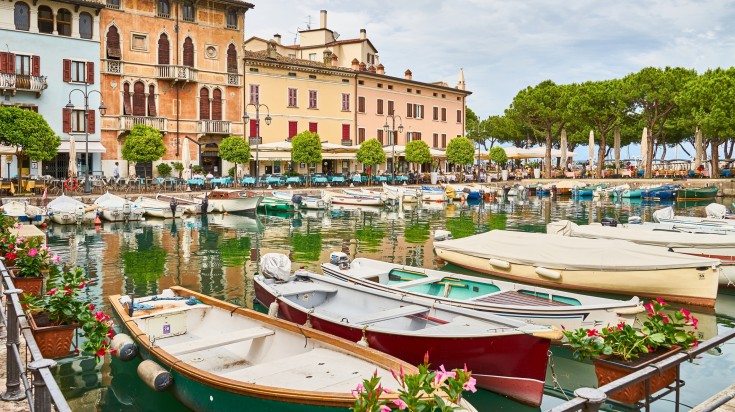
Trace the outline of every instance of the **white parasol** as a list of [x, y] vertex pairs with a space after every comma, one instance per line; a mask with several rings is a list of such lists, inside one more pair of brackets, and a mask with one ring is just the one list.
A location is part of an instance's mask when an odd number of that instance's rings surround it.
[[642, 132], [641, 149], [641, 155], [642, 167], [645, 167], [647, 159], [648, 143], [648, 131], [647, 127], [644, 127]]
[[190, 178], [191, 155], [189, 147], [189, 140], [186, 138], [183, 139], [181, 152], [182, 160], [182, 164], [184, 169], [183, 174], [183, 178]]
[[698, 169], [702, 163], [703, 151], [703, 138], [701, 129], [698, 126], [695, 133], [695, 150], [694, 169]]
[[560, 160], [562, 167], [566, 167], [567, 161], [567, 133], [565, 128], [563, 128], [561, 132], [561, 141], [560, 145], [561, 155], [561, 160]]
[[69, 136], [69, 164], [68, 173], [69, 177], [77, 178], [78, 172], [76, 157], [76, 153], [75, 140], [73, 136]]
[[594, 137], [594, 131], [590, 129], [589, 140], [589, 166], [590, 170], [593, 167], [594, 163], [594, 144], [595, 146]]

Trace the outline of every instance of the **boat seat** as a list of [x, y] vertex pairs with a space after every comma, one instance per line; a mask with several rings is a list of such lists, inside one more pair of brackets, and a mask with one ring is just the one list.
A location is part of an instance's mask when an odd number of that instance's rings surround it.
[[[136, 320], [165, 315], [188, 311], [190, 310], [207, 309], [213, 307], [206, 304], [186, 305], [182, 300], [173, 305], [161, 307], [156, 306], [152, 309], [145, 309], [135, 310], [135, 313], [141, 313], [140, 315], [131, 317], [130, 320]], [[152, 303], [147, 301], [141, 303]]]
[[401, 307], [372, 313], [354, 318], [349, 323], [360, 324], [364, 324], [373, 323], [396, 318], [420, 314], [429, 312], [429, 308], [423, 306], [413, 305], [410, 305]]
[[301, 284], [295, 283], [288, 284], [284, 284], [283, 287], [282, 292], [280, 296], [285, 297], [301, 294], [320, 292], [331, 293], [336, 293], [337, 289], [333, 287], [329, 287], [306, 282], [308, 283]]
[[216, 347], [223, 346], [238, 342], [246, 341], [269, 336], [275, 333], [273, 330], [259, 326], [201, 339], [197, 339], [161, 347], [171, 354], [179, 356]]

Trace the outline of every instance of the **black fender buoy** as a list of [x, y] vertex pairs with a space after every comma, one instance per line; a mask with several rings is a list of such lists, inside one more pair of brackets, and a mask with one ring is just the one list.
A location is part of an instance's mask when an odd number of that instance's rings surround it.
[[111, 342], [111, 349], [116, 351], [115, 354], [120, 360], [124, 361], [128, 361], [133, 359], [137, 356], [138, 352], [138, 347], [130, 336], [121, 333], [114, 336]]

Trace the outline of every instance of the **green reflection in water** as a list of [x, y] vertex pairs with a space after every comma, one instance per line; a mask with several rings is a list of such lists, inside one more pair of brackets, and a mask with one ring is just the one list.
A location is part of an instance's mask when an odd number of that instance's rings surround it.
[[133, 281], [136, 287], [149, 284], [154, 283], [160, 278], [165, 271], [167, 253], [162, 247], [154, 242], [154, 232], [152, 227], [144, 227], [141, 232], [134, 235], [135, 243], [134, 247], [124, 247], [122, 254], [122, 259], [124, 271]]
[[412, 222], [406, 226], [404, 233], [405, 240], [410, 243], [422, 244], [428, 240], [430, 235], [430, 227], [429, 222]]
[[294, 259], [299, 260], [315, 261], [319, 260], [322, 246], [322, 236], [319, 232], [302, 234], [303, 233], [295, 232], [291, 235], [291, 243], [293, 250]]
[[243, 236], [244, 237], [226, 239], [222, 242], [219, 248], [222, 264], [225, 267], [231, 267], [244, 265], [250, 259], [251, 240], [249, 237]]

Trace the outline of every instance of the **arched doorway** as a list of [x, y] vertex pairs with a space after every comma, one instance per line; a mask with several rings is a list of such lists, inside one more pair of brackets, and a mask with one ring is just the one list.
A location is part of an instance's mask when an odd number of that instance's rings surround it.
[[219, 148], [217, 143], [206, 143], [202, 148], [201, 160], [205, 175], [209, 173], [217, 177], [225, 175], [227, 171], [222, 171], [222, 161], [219, 155]]

